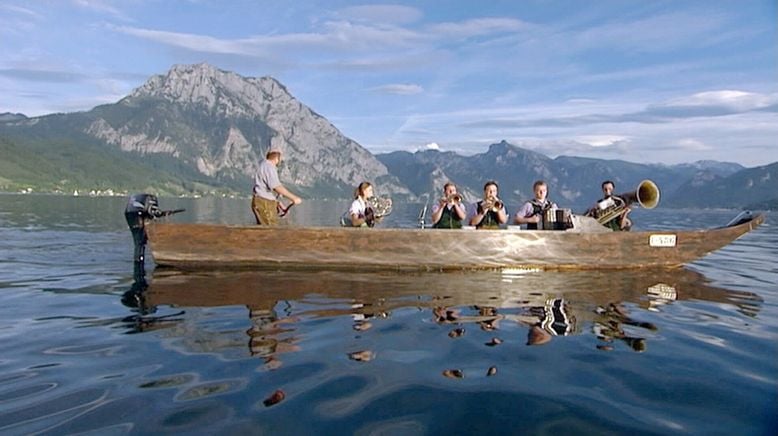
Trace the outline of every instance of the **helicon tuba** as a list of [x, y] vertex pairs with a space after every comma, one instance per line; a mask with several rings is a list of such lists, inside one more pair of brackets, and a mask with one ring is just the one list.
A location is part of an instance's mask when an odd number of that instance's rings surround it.
[[647, 209], [652, 209], [659, 203], [660, 195], [660, 190], [653, 181], [646, 179], [641, 182], [635, 191], [630, 192], [614, 196], [601, 201], [586, 213], [597, 220], [601, 224], [605, 224], [622, 214], [626, 208], [635, 202]]

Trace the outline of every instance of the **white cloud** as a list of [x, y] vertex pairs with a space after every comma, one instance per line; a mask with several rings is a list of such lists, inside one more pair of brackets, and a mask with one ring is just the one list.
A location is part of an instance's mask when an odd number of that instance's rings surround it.
[[413, 95], [421, 93], [424, 91], [423, 87], [419, 85], [415, 84], [388, 84], [377, 87], [371, 89], [374, 91], [390, 94], [405, 95]]
[[427, 28], [431, 34], [441, 38], [445, 37], [464, 38], [498, 33], [513, 32], [518, 32], [528, 27], [528, 24], [520, 20], [509, 18], [479, 18], [458, 22], [448, 22], [431, 25]]
[[629, 138], [624, 136], [616, 135], [586, 135], [574, 137], [574, 140], [597, 148], [602, 147], [607, 147], [615, 145], [615, 144], [624, 142], [629, 140]]
[[14, 5], [0, 4], [0, 10], [4, 10], [11, 13], [25, 16], [29, 18], [40, 19], [42, 15], [28, 8], [19, 7]]
[[429, 143], [424, 146], [424, 149], [431, 150], [440, 150], [440, 148], [439, 144], [435, 142], [430, 142], [432, 143]]
[[108, 3], [110, 2], [102, 0], [72, 0], [72, 3], [79, 7], [94, 11], [94, 12], [107, 14], [124, 21], [133, 21], [124, 12]]
[[698, 93], [688, 96], [672, 100], [665, 104], [666, 107], [726, 107], [737, 112], [744, 112], [767, 107], [774, 104], [778, 103], [778, 94], [774, 94], [768, 95], [736, 90], [719, 90]]

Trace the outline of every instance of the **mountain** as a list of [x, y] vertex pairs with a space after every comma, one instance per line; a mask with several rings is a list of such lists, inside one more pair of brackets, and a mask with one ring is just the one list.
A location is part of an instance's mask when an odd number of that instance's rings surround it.
[[375, 156], [291, 95], [287, 88], [272, 77], [245, 77], [204, 64], [175, 66], [165, 74], [155, 76], [116, 103], [99, 106], [88, 111], [27, 118], [24, 114], [0, 113], [0, 190], [15, 191], [23, 189], [50, 192], [102, 190], [154, 192], [161, 195], [180, 194], [250, 194], [253, 174], [270, 146], [283, 149], [285, 161], [279, 170], [282, 181], [305, 198], [350, 198], [354, 187], [364, 179], [375, 183], [378, 195], [389, 195], [396, 199], [437, 199], [445, 182], [454, 181], [467, 200], [479, 199], [485, 181], [497, 180], [503, 200], [512, 208], [532, 196], [532, 183], [541, 178], [549, 184], [549, 196], [561, 206], [583, 210], [601, 196], [600, 185], [603, 180], [613, 180], [619, 193], [633, 191], [642, 180], [651, 179], [662, 189], [661, 207], [739, 207], [756, 204], [776, 204], [775, 164], [750, 169], [730, 162], [701, 161], [676, 165], [646, 164], [570, 156], [551, 157], [501, 141], [490, 146], [486, 152], [470, 156], [432, 150], [411, 152], [398, 151]]
[[[146, 167], [149, 171], [141, 171], [143, 181], [128, 180], [126, 172], [106, 172], [102, 158], [91, 156], [85, 164], [75, 164], [79, 173], [94, 174], [95, 183], [166, 192], [203, 192], [223, 190], [250, 193], [251, 179], [268, 148], [279, 147], [284, 153], [285, 161], [279, 172], [282, 181], [306, 197], [349, 197], [357, 184], [364, 180], [375, 181], [380, 193], [402, 197], [411, 195], [409, 190], [388, 172], [387, 168], [362, 146], [346, 137], [324, 118], [294, 98], [282, 84], [270, 77], [248, 78], [204, 64], [174, 66], [167, 74], [155, 76], [117, 103], [99, 106], [87, 112], [18, 119], [0, 124], [0, 137], [4, 138], [4, 147], [31, 150], [33, 157], [49, 157], [59, 165], [70, 166], [61, 157], [61, 150], [81, 147], [90, 153], [104, 153], [118, 165]], [[62, 170], [62, 178], [54, 181], [55, 187], [69, 191], [77, 182]], [[26, 172], [27, 179], [34, 179], [34, 173]], [[40, 182], [51, 184], [51, 180], [44, 178]]]
[[[414, 153], [400, 151], [377, 155], [378, 159], [386, 165], [390, 172], [406, 183], [417, 197], [427, 195], [437, 199], [445, 182], [453, 181], [468, 200], [480, 198], [484, 182], [491, 179], [499, 181], [501, 198], [510, 205], [517, 205], [533, 196], [532, 187], [535, 180], [543, 179], [549, 184], [549, 196], [561, 206], [584, 209], [601, 196], [601, 183], [605, 180], [613, 180], [619, 193], [634, 191], [642, 180], [649, 179], [655, 182], [662, 192], [661, 205], [686, 206], [679, 195], [675, 195], [677, 191], [698, 180], [704, 185], [712, 180], [729, 177], [745, 169], [738, 164], [722, 162], [706, 161], [677, 165], [641, 164], [618, 160], [608, 160], [568, 156], [562, 156], [552, 159], [544, 155], [502, 141], [490, 146], [487, 152], [466, 157], [454, 153], [431, 150], [418, 151]], [[731, 203], [731, 198], [716, 198], [717, 205], [724, 206]], [[710, 206], [703, 202], [695, 206]]]
[[778, 162], [763, 166], [744, 169], [728, 176], [710, 175], [697, 175], [692, 179], [681, 186], [666, 202], [668, 206], [685, 207], [710, 207], [714, 205], [743, 208], [759, 208], [759, 204], [768, 208], [778, 202]]
[[15, 121], [27, 118], [24, 114], [18, 113], [14, 113], [6, 112], [4, 113], [0, 113], [0, 122], [13, 121]]

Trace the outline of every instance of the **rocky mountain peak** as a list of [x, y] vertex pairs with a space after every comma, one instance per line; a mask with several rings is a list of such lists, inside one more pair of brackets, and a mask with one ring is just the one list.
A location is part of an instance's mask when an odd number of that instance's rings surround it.
[[200, 106], [226, 116], [244, 116], [251, 117], [265, 113], [272, 102], [286, 102], [294, 100], [285, 87], [272, 77], [246, 78], [236, 73], [222, 70], [206, 63], [189, 65], [175, 65], [166, 74], [153, 76], [143, 85], [135, 90], [127, 97], [131, 100], [146, 97], [161, 98], [171, 102]]
[[350, 195], [354, 186], [366, 179], [381, 184], [381, 192], [409, 195], [410, 191], [388, 173], [387, 168], [359, 144], [344, 135], [327, 120], [300, 102], [278, 81], [271, 77], [244, 77], [236, 73], [222, 70], [206, 63], [190, 65], [175, 65], [165, 74], [155, 75], [116, 105], [106, 105], [96, 113], [97, 117], [86, 129], [86, 133], [119, 147], [123, 150], [142, 154], [171, 155], [205, 176], [236, 181], [250, 180], [269, 148], [277, 147], [284, 151], [286, 164], [280, 172], [282, 181], [308, 192], [335, 196]]

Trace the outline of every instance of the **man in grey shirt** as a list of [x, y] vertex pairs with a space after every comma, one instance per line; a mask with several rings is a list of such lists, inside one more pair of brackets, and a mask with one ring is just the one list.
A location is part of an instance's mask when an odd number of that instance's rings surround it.
[[267, 154], [266, 158], [260, 165], [254, 177], [253, 197], [251, 205], [257, 224], [268, 225], [270, 226], [278, 224], [278, 214], [279, 198], [286, 197], [296, 205], [300, 204], [303, 201], [284, 187], [281, 183], [278, 176], [277, 167], [283, 158], [280, 150], [276, 148], [272, 148]]

